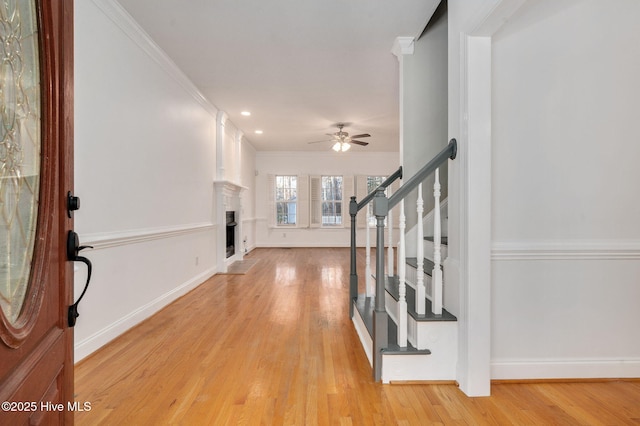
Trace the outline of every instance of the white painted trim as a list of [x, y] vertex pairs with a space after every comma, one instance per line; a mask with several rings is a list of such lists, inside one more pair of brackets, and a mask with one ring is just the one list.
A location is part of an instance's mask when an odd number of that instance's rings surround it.
[[153, 60], [206, 110], [215, 118], [217, 113], [217, 108], [207, 100], [191, 81], [170, 58], [140, 26], [122, 6], [117, 1], [111, 0], [92, 0], [95, 5], [114, 23], [137, 45]]
[[[346, 248], [350, 247], [350, 243], [336, 244], [335, 242], [323, 244], [317, 244], [311, 245], [307, 242], [300, 243], [278, 243], [260, 244], [256, 244], [256, 248]], [[364, 247], [363, 245], [358, 247]]]
[[[240, 221], [245, 222], [257, 222], [258, 219], [254, 217], [250, 218], [244, 218]], [[264, 220], [266, 220], [265, 218]]]
[[[460, 40], [461, 80], [461, 107], [459, 147], [460, 192], [460, 281], [459, 352], [457, 379], [463, 392], [469, 396], [490, 396], [490, 360], [491, 342], [490, 338], [491, 240], [491, 38], [462, 35]], [[450, 219], [453, 211], [449, 211]]]
[[415, 37], [396, 37], [393, 44], [391, 51], [400, 61], [402, 56], [403, 55], [413, 55], [415, 46]]
[[139, 323], [148, 318], [183, 295], [194, 289], [218, 272], [215, 267], [196, 276], [184, 283], [142, 306], [83, 340], [75, 343], [74, 347], [76, 363]]
[[[450, 272], [456, 275], [453, 279], [458, 282], [460, 291], [458, 380], [461, 390], [469, 396], [482, 396], [490, 394], [490, 303], [491, 265], [491, 111], [492, 99], [491, 92], [492, 64], [491, 51], [492, 43], [491, 36], [512, 16], [525, 0], [482, 0], [476, 14], [458, 23], [458, 31], [450, 32], [449, 43], [459, 43], [459, 81], [450, 82], [449, 89], [459, 96], [460, 108], [456, 117], [450, 115], [449, 128], [458, 133], [449, 136], [457, 138], [459, 144], [457, 165], [448, 170], [457, 170], [458, 174], [449, 178], [449, 194], [457, 194], [456, 210], [449, 210], [450, 223], [459, 231], [458, 241], [453, 241], [450, 254], [451, 262], [458, 260], [459, 270]], [[455, 250], [455, 243], [459, 243], [459, 250]]]
[[582, 241], [575, 240], [557, 241], [524, 241], [494, 242], [492, 246], [492, 254], [491, 259], [495, 261], [550, 260], [640, 260], [640, 240], [604, 240]]
[[476, 36], [491, 36], [497, 32], [510, 18], [527, 0], [495, 0], [491, 1], [485, 1], [484, 5], [479, 9], [475, 19], [470, 19], [470, 27], [463, 29], [467, 33]]
[[213, 185], [217, 188], [223, 189], [227, 189], [231, 191], [241, 191], [248, 190], [248, 187], [243, 186], [240, 184], [235, 182], [224, 180], [216, 180]]
[[569, 378], [573, 379], [622, 378], [640, 378], [640, 358], [605, 358], [603, 359], [556, 359], [534, 360], [494, 360], [491, 364], [491, 378], [495, 380], [526, 379], [564, 379]]
[[192, 233], [205, 232], [214, 230], [218, 226], [210, 222], [180, 226], [133, 230], [118, 232], [87, 234], [80, 235], [80, 241], [85, 245], [91, 245], [96, 250], [144, 242], [161, 239], [170, 238]]

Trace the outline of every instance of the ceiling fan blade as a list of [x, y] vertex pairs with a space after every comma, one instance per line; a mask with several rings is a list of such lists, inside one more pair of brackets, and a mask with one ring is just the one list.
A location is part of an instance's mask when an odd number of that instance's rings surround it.
[[331, 142], [334, 140], [318, 140], [320, 141], [315, 141], [307, 142], [307, 144], [321, 143], [324, 142]]
[[354, 141], [353, 139], [349, 142], [352, 143], [363, 146], [366, 146], [370, 143], [366, 142], [355, 140]]
[[372, 135], [364, 133], [366, 134], [362, 134], [351, 136], [352, 139], [354, 139], [366, 137], [370, 137]]

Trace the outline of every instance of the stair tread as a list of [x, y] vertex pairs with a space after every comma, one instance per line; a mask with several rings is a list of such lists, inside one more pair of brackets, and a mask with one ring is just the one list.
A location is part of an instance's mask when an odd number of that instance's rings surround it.
[[[433, 270], [435, 265], [434, 262], [428, 259], [424, 258], [423, 261], [423, 265], [424, 273], [427, 275], [431, 276], [432, 270]], [[418, 264], [417, 259], [418, 258], [406, 258], [406, 261], [407, 265], [411, 266], [417, 269]]]
[[[448, 237], [444, 236], [442, 236], [441, 239], [441, 244], [444, 245], [448, 245]], [[424, 239], [425, 240], [429, 241], [434, 242], [434, 237], [432, 236], [425, 236]]]
[[[391, 318], [389, 318], [388, 325], [388, 339], [389, 343], [387, 348], [383, 349], [383, 352], [387, 355], [426, 355], [431, 354], [431, 350], [425, 349], [421, 350], [417, 349], [408, 342], [407, 343], [407, 347], [401, 347], [391, 342], [397, 342], [397, 326]], [[354, 301], [356, 304], [356, 308], [364, 322], [367, 330], [373, 338], [373, 315], [375, 304], [375, 298], [366, 297], [364, 294], [360, 294]]]
[[[425, 315], [419, 315], [415, 310], [415, 290], [410, 286], [406, 284], [406, 291], [407, 311], [417, 322], [423, 322], [457, 321], [456, 317], [443, 308], [442, 315], [434, 315], [431, 311], [431, 301], [426, 298], [426, 311]], [[399, 284], [397, 276], [386, 280], [385, 283], [385, 289], [397, 302], [399, 299]]]

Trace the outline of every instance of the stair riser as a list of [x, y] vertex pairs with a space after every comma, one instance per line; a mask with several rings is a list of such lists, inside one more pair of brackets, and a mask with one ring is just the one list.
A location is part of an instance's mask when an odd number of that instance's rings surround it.
[[440, 356], [434, 357], [433, 350], [431, 355], [383, 355], [382, 366], [382, 383], [389, 383], [395, 381], [431, 381], [456, 380], [456, 373], [455, 369], [457, 361], [457, 352], [452, 355]]
[[[421, 321], [417, 321], [410, 315], [408, 315], [407, 334], [408, 341], [417, 349], [428, 349], [433, 351], [434, 347], [434, 343], [441, 342], [444, 350], [451, 350], [457, 346], [457, 322], [453, 321], [433, 321], [427, 322]], [[398, 302], [389, 293], [385, 293], [386, 295], [385, 301], [386, 309], [390, 319], [398, 325]], [[453, 336], [453, 340], [449, 338]]]
[[[426, 240], [424, 242], [424, 257], [433, 261], [434, 259], [434, 242]], [[448, 246], [446, 245], [441, 245], [441, 260], [443, 261], [447, 258], [448, 254]]]
[[[417, 322], [408, 316], [408, 334], [410, 343], [420, 349], [428, 348], [431, 352], [429, 356], [417, 355], [383, 355], [382, 370], [382, 382], [387, 383], [394, 381], [422, 380], [426, 381], [445, 380], [455, 380], [456, 376], [458, 328], [457, 322]], [[390, 318], [395, 321], [397, 317], [397, 303], [392, 297], [388, 297], [386, 301]]]
[[[416, 289], [417, 281], [417, 269], [407, 264], [406, 273], [406, 284], [410, 286], [414, 289]], [[430, 300], [432, 300], [431, 293], [432, 295], [432, 280], [431, 276], [424, 273], [424, 283], [426, 291], [426, 297]]]

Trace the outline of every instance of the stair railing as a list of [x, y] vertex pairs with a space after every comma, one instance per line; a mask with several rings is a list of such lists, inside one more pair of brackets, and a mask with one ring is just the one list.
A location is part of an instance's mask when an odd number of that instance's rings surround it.
[[[381, 380], [383, 350], [388, 347], [388, 323], [389, 319], [385, 304], [385, 284], [384, 233], [384, 219], [392, 208], [403, 201], [405, 197], [415, 189], [419, 187], [419, 201], [421, 197], [422, 182], [430, 175], [436, 171], [442, 163], [449, 159], [455, 159], [457, 152], [457, 142], [452, 138], [448, 145], [419, 171], [407, 181], [389, 198], [384, 194], [384, 189], [379, 187], [375, 192], [373, 199], [373, 212], [376, 218], [376, 294], [373, 317], [373, 367], [374, 379], [377, 381]], [[418, 228], [422, 228], [422, 218], [421, 205], [418, 203]], [[418, 280], [423, 279], [423, 274], [420, 269], [423, 259], [418, 257]], [[422, 247], [422, 238], [419, 234], [420, 239], [418, 247]], [[355, 247], [355, 239], [352, 239], [352, 247]], [[416, 293], [416, 300], [418, 300], [419, 294], [419, 289]], [[354, 222], [354, 216], [352, 216], [352, 227]], [[436, 267], [441, 271], [438, 263]], [[356, 200], [352, 197], [352, 203]], [[439, 291], [441, 297], [442, 291]]]
[[[358, 296], [358, 282], [356, 258], [356, 219], [357, 213], [365, 207], [367, 207], [367, 215], [366, 219], [367, 225], [367, 242], [369, 239], [369, 227], [368, 223], [369, 213], [369, 204], [379, 190], [384, 191], [390, 185], [398, 179], [402, 179], [402, 167], [399, 167], [395, 172], [386, 179], [373, 191], [368, 194], [358, 203], [355, 196], [350, 197], [349, 212], [351, 219], [351, 234], [350, 257], [350, 280], [349, 307], [350, 317], [353, 318], [354, 312], [354, 302]], [[384, 245], [383, 248], [376, 252], [384, 253]], [[367, 256], [369, 256], [369, 252], [367, 248]], [[367, 259], [367, 266], [369, 264]], [[370, 275], [369, 271], [366, 272]]]

